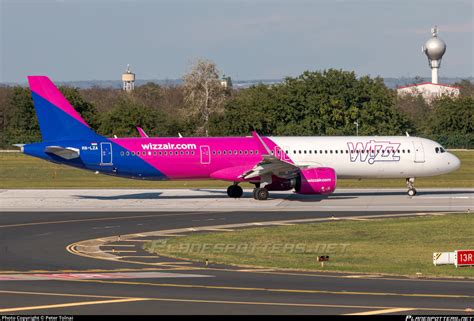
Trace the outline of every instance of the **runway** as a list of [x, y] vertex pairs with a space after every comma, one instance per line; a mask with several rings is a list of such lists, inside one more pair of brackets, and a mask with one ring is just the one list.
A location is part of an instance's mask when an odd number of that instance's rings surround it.
[[405, 189], [339, 189], [332, 195], [301, 195], [290, 192], [271, 192], [269, 200], [257, 202], [252, 198], [252, 189], [246, 189], [242, 198], [238, 199], [232, 199], [228, 197], [224, 189], [142, 189], [138, 190], [118, 189], [113, 190], [107, 189], [51, 190], [0, 190], [0, 211], [112, 211], [191, 211], [195, 212], [215, 210], [220, 211], [252, 211], [256, 210], [269, 211], [310, 211], [314, 210], [329, 211], [466, 211], [473, 208], [474, 198], [474, 188], [452, 189], [420, 189], [417, 195], [413, 197], [408, 196]]
[[[152, 198], [119, 198], [124, 195], [137, 195], [144, 191], [98, 191], [94, 202], [104, 202], [97, 212], [80, 203], [85, 199], [65, 195], [84, 195], [92, 197], [96, 191], [60, 191], [48, 199], [47, 193], [43, 194], [43, 206], [22, 204], [31, 211], [9, 211], [7, 207], [21, 199], [36, 199], [38, 194], [31, 196], [22, 191], [5, 191], [1, 192], [0, 238], [0, 314], [278, 314], [465, 314], [467, 308], [474, 308], [474, 279], [434, 279], [342, 273], [282, 271], [277, 270], [195, 263], [163, 257], [151, 256], [141, 249], [142, 240], [175, 237], [193, 232], [245, 228], [270, 224], [301, 224], [336, 219], [374, 219], [391, 216], [424, 215], [443, 215], [447, 207], [451, 211], [472, 206], [473, 190], [423, 192], [416, 201], [421, 206], [419, 210], [406, 210], [413, 200], [400, 192], [342, 191], [339, 199], [324, 198], [314, 203], [305, 198], [280, 197], [266, 205], [251, 199], [255, 208], [245, 205], [248, 201], [216, 198], [210, 192], [206, 197], [200, 196], [190, 201], [185, 197], [172, 199], [176, 207], [172, 211], [167, 209], [170, 199]], [[333, 211], [318, 208], [318, 204], [333, 204], [350, 197], [358, 205], [352, 210], [343, 210], [343, 205]], [[199, 210], [187, 210], [192, 202], [211, 204], [217, 199], [221, 210], [211, 207], [208, 211], [196, 205]], [[376, 210], [373, 204], [382, 204], [387, 197], [400, 203], [392, 206], [391, 210]], [[132, 211], [116, 211], [124, 202], [139, 209]], [[305, 209], [290, 210], [280, 205], [295, 202]], [[56, 204], [58, 198], [65, 200], [62, 210]], [[429, 207], [429, 203], [439, 205], [439, 212]], [[234, 202], [245, 204], [238, 210], [234, 208]], [[84, 241], [100, 242], [90, 247]], [[229, 206], [222, 205], [224, 200], [231, 201]], [[174, 195], [159, 191], [160, 195]], [[148, 210], [152, 202], [155, 210]]]

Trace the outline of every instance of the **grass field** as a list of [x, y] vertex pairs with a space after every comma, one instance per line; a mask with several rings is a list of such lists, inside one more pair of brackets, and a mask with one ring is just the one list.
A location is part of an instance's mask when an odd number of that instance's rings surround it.
[[[201, 233], [178, 238], [167, 239], [165, 243], [145, 243], [144, 248], [159, 255], [203, 261], [208, 258], [211, 263], [220, 263], [245, 266], [254, 266], [270, 268], [315, 270], [378, 273], [415, 276], [418, 272], [425, 276], [443, 276], [474, 277], [474, 267], [456, 268], [452, 265], [435, 267], [432, 263], [432, 252], [474, 248], [474, 214], [451, 214], [444, 216], [433, 216], [362, 221], [337, 221], [322, 223], [289, 226], [253, 228], [230, 232]], [[316, 260], [317, 255], [329, 255], [330, 259], [323, 268]]]
[[[228, 186], [228, 182], [206, 180], [202, 181], [171, 181], [157, 182], [125, 179], [102, 175], [97, 175], [92, 172], [55, 164], [19, 153], [0, 153], [0, 188], [4, 189], [27, 188], [224, 188]], [[460, 170], [447, 175], [430, 178], [421, 178], [416, 180], [416, 187], [474, 187], [474, 151], [458, 151], [454, 152], [461, 160], [462, 164]], [[348, 179], [338, 181], [338, 188], [364, 188], [368, 187], [387, 188], [405, 188], [404, 179], [376, 179], [358, 180]], [[243, 184], [243, 188], [254, 186], [249, 184]]]

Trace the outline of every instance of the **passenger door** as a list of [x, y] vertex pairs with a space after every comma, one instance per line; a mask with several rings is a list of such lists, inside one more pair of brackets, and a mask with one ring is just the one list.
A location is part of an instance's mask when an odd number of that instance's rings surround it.
[[421, 141], [413, 141], [413, 143], [415, 151], [415, 158], [414, 162], [417, 163], [424, 163], [425, 161], [425, 156], [423, 146]]
[[101, 152], [101, 161], [100, 165], [112, 165], [112, 144], [109, 142], [102, 142], [101, 144], [100, 142]]
[[200, 145], [200, 156], [201, 164], [210, 164], [211, 158], [210, 151], [210, 147], [206, 145], [202, 145], [201, 147]]

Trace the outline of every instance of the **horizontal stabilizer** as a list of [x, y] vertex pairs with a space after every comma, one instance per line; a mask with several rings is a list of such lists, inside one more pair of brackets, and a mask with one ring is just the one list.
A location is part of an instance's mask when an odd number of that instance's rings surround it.
[[79, 149], [70, 147], [52, 146], [47, 146], [45, 149], [45, 153], [48, 153], [53, 154], [60, 157], [68, 160], [80, 157], [80, 153]]
[[23, 153], [24, 152], [24, 148], [25, 144], [14, 144], [12, 145], [21, 149], [19, 150]]

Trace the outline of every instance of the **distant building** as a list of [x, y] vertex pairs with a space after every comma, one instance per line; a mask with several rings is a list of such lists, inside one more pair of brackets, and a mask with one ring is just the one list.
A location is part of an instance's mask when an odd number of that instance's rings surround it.
[[127, 69], [122, 75], [123, 90], [127, 92], [130, 92], [134, 90], [135, 76], [135, 75], [130, 69], [130, 65], [127, 65]]
[[397, 88], [397, 94], [401, 96], [408, 95], [417, 95], [421, 94], [424, 99], [428, 102], [430, 102], [435, 98], [444, 95], [455, 97], [459, 96], [461, 90], [457, 87], [443, 84], [438, 84], [431, 82], [425, 82], [423, 83], [415, 84], [403, 86]]
[[431, 28], [432, 36], [425, 44], [422, 48], [422, 52], [426, 54], [432, 73], [432, 78], [431, 82], [427, 82], [405, 86], [399, 87], [397, 89], [397, 94], [401, 96], [406, 95], [417, 95], [421, 94], [426, 101], [430, 103], [433, 99], [442, 95], [447, 95], [455, 97], [459, 96], [461, 90], [457, 87], [438, 83], [438, 77], [439, 69], [441, 66], [441, 61], [443, 56], [446, 51], [446, 43], [438, 37], [438, 30], [436, 25], [432, 30]]
[[232, 82], [231, 77], [226, 77], [224, 74], [221, 80], [221, 86], [225, 89], [231, 89], [232, 87]]

